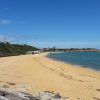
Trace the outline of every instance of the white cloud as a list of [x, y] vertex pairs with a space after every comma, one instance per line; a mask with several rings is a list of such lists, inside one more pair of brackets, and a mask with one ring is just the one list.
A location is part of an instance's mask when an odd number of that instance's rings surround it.
[[10, 24], [12, 22], [10, 20], [2, 19], [1, 18], [0, 23], [1, 25], [6, 24]]
[[8, 37], [1, 35], [0, 36], [0, 42], [7, 42], [8, 41]]
[[13, 42], [14, 39], [10, 37], [2, 35], [0, 35], [0, 42]]
[[1, 35], [0, 36], [0, 42], [5, 42], [3, 41], [7, 38]]

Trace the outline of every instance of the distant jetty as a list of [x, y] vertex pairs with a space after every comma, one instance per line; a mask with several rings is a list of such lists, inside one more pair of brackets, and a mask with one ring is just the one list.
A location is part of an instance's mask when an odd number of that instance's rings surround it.
[[64, 51], [69, 52], [100, 52], [100, 50], [93, 48], [86, 48], [78, 49], [70, 48], [72, 49], [67, 49]]
[[57, 48], [53, 47], [55, 48], [44, 48], [43, 51], [45, 52], [52, 51], [50, 52], [55, 51], [57, 51], [60, 52], [58, 51], [63, 52], [100, 52], [100, 50], [95, 48]]

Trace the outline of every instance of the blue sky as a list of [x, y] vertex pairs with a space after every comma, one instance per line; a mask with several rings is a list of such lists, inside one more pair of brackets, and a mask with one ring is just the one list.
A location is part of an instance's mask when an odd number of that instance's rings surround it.
[[52, 46], [69, 48], [70, 47], [79, 47], [79, 48], [83, 47], [87, 47], [100, 48], [100, 0], [0, 0], [0, 40], [2, 41], [7, 40], [14, 43], [25, 43], [37, 46], [38, 47], [52, 47]]

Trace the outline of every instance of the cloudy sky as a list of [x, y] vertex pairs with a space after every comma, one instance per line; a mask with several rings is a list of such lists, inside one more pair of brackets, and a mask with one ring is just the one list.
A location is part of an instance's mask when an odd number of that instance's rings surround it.
[[51, 46], [62, 47], [87, 47], [100, 48], [100, 0], [0, 0], [0, 41], [9, 41], [15, 43], [25, 43], [37, 46], [38, 47], [53, 47]]

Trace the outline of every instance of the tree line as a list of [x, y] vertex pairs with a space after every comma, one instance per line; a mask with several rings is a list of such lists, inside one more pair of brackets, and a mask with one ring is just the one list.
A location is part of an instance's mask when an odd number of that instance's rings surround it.
[[8, 42], [4, 43], [5, 42], [0, 42], [0, 57], [9, 56], [13, 56], [17, 55], [26, 54], [28, 50], [29, 51], [33, 51], [37, 50], [37, 48], [26, 44], [21, 45], [19, 44], [12, 44]]

